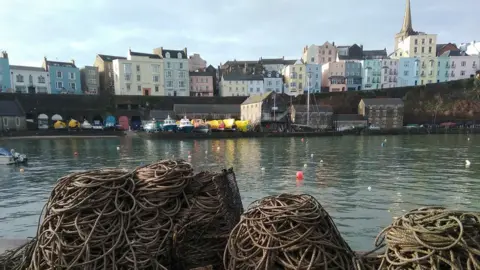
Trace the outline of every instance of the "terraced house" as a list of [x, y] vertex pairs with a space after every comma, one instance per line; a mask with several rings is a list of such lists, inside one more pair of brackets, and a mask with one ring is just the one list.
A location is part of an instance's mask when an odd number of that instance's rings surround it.
[[114, 79], [113, 64], [113, 60], [120, 59], [126, 59], [126, 57], [108, 55], [98, 54], [96, 57], [94, 64], [94, 67], [98, 68], [99, 78], [99, 94], [115, 94]]
[[11, 85], [10, 76], [10, 69], [8, 55], [6, 51], [2, 51], [0, 55], [0, 93], [2, 92], [6, 92], [10, 89]]
[[49, 73], [44, 68], [40, 67], [21, 66], [15, 65], [10, 66], [12, 81], [12, 88], [14, 92], [19, 93], [25, 93], [34, 94], [38, 93], [45, 94], [51, 94], [51, 82]]
[[184, 50], [171, 50], [161, 47], [154, 49], [154, 54], [162, 57], [164, 65], [163, 64], [164, 80], [165, 84], [164, 87], [165, 91], [165, 95], [172, 96], [190, 96], [189, 64], [189, 60], [187, 56], [187, 48], [184, 48]]
[[80, 76], [80, 70], [76, 67], [74, 59], [69, 62], [50, 61], [45, 57], [44, 57], [43, 68], [47, 71], [50, 78], [51, 90], [51, 94], [82, 94]]

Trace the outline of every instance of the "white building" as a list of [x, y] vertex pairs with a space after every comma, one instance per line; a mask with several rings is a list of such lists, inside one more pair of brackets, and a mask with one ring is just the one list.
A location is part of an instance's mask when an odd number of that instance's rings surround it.
[[397, 87], [398, 69], [399, 60], [397, 59], [382, 59], [384, 60], [379, 60], [381, 63], [381, 73], [380, 84], [380, 88], [392, 88]]
[[477, 70], [480, 70], [480, 55], [464, 55], [459, 51], [450, 51], [443, 54], [442, 56], [449, 56], [449, 62], [447, 68], [449, 75], [449, 81], [456, 80], [465, 79], [470, 78], [475, 76]]
[[49, 74], [44, 68], [38, 67], [20, 66], [14, 65], [10, 65], [12, 88], [14, 92], [23, 93], [28, 93], [32, 94], [37, 93], [46, 93], [50, 94], [51, 92], [50, 79]]
[[190, 85], [189, 80], [189, 60], [187, 54], [187, 48], [184, 48], [184, 50], [168, 50], [161, 48], [154, 49], [154, 53], [159, 56], [163, 57], [164, 64], [163, 68], [164, 72], [165, 90], [165, 94], [169, 96], [189, 96]]
[[469, 43], [462, 43], [459, 47], [459, 49], [469, 55], [475, 55], [479, 56], [480, 54], [480, 42], [474, 41], [473, 41]]
[[266, 71], [268, 72], [264, 72], [263, 78], [263, 82], [264, 92], [274, 91], [274, 92], [278, 93], [282, 93], [283, 89], [283, 76], [279, 73], [281, 72], [273, 71]]
[[220, 83], [220, 96], [249, 96], [249, 82], [250, 76], [242, 74], [235, 73], [231, 73], [222, 76]]
[[254, 95], [262, 95], [264, 92], [264, 79], [263, 75], [251, 75], [246, 77], [248, 90], [248, 94], [249, 96]]
[[127, 59], [117, 59], [113, 60], [114, 83], [115, 95], [142, 95], [147, 96], [151, 95], [156, 96], [161, 96], [165, 95], [163, 72], [163, 61], [162, 57], [156, 54], [140, 53], [129, 50]]

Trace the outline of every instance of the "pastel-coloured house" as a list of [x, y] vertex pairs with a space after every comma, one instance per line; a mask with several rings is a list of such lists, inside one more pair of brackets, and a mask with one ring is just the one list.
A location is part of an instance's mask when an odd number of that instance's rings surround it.
[[201, 58], [200, 54], [196, 54], [196, 53], [190, 56], [189, 55], [188, 62], [189, 70], [190, 72], [197, 71], [201, 71], [207, 68], [207, 61]]
[[381, 67], [382, 61], [378, 59], [368, 59], [362, 61], [363, 78], [362, 79], [362, 89], [365, 90], [371, 90], [378, 89], [380, 88], [381, 80], [381, 75], [382, 69]]
[[400, 58], [399, 61], [398, 67], [399, 67], [398, 71], [397, 84], [398, 87], [413, 86], [415, 86], [419, 84], [419, 74], [420, 68], [419, 66], [420, 60], [419, 58], [415, 58], [411, 57], [413, 58]]
[[42, 67], [48, 72], [50, 78], [51, 88], [51, 94], [83, 94], [81, 86], [81, 81], [80, 70], [76, 67], [74, 59], [70, 62], [49, 61], [45, 56]]
[[215, 75], [216, 74], [211, 72], [205, 71], [200, 71], [196, 70], [198, 71], [191, 71], [189, 72], [190, 82], [190, 96], [213, 96], [214, 92], [214, 88], [215, 80], [214, 82]]
[[362, 66], [361, 61], [357, 61], [347, 60], [345, 62], [345, 76], [347, 88], [348, 91], [356, 91], [361, 90], [362, 84]]
[[420, 60], [419, 64], [420, 68], [420, 85], [430, 84], [431, 83], [435, 83], [437, 80], [436, 76], [437, 74], [437, 58], [435, 57], [421, 57]]
[[382, 59], [381, 62], [382, 69], [381, 70], [381, 77], [380, 88], [392, 88], [397, 87], [398, 77], [398, 59]]
[[438, 57], [437, 58], [437, 83], [450, 81], [449, 80], [449, 78], [450, 72], [449, 74], [450, 68], [450, 58], [447, 56], [440, 56]]
[[308, 94], [308, 89], [310, 93], [320, 93], [321, 89], [321, 82], [322, 76], [321, 69], [321, 65], [308, 63], [307, 65], [306, 63], [306, 79], [309, 80], [309, 83], [305, 85], [304, 92]]
[[285, 80], [284, 88], [284, 92], [289, 95], [296, 96], [304, 93], [304, 88], [306, 80], [305, 78], [306, 74], [306, 66], [302, 60], [297, 60], [293, 65], [289, 65], [285, 67], [282, 73], [284, 74]]
[[323, 87], [328, 87], [330, 92], [342, 92], [347, 90], [346, 80], [345, 75], [345, 61], [341, 60], [341, 61], [327, 63], [322, 66], [322, 79]]
[[7, 92], [11, 87], [10, 68], [8, 56], [7, 52], [3, 51], [2, 51], [0, 55], [0, 93], [3, 92]]

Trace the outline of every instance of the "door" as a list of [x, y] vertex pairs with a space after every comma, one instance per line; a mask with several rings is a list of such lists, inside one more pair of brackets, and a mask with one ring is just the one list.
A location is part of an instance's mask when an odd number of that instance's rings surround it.
[[151, 91], [151, 88], [143, 88], [144, 96], [149, 96]]
[[28, 93], [31, 94], [35, 94], [36, 93], [35, 88], [34, 86], [29, 86], [28, 89]]

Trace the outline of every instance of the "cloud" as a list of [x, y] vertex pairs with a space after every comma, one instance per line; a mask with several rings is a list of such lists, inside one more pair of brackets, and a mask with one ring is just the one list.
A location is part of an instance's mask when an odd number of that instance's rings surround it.
[[[113, 0], [82, 1], [78, 0], [61, 1], [53, 0], [12, 0], [3, 2], [0, 11], [0, 49], [8, 50], [12, 64], [41, 63], [43, 56], [66, 61], [74, 58], [79, 65], [91, 65], [98, 53], [117, 55], [125, 55], [129, 47], [136, 51], [150, 52], [157, 47], [180, 49], [187, 47], [190, 53], [198, 53], [211, 64], [217, 65], [230, 59], [257, 59], [262, 56], [279, 57], [286, 55], [300, 57], [304, 46], [308, 44], [321, 44], [328, 40], [341, 44], [363, 44], [366, 49], [392, 49], [394, 34], [400, 30], [404, 12], [404, 0], [391, 1], [385, 6], [385, 0], [336, 0], [334, 5], [324, 0], [278, 0], [274, 1], [258, 0], [226, 1], [219, 0], [199, 1], [186, 0], [166, 1], [137, 0], [132, 4], [125, 5]], [[439, 42], [463, 42], [480, 38], [471, 35], [478, 33], [476, 26], [480, 23], [475, 9], [457, 9], [454, 17], [450, 11], [450, 2], [443, 0], [412, 1], [413, 22], [415, 30], [442, 33]], [[463, 6], [478, 6], [477, 0], [464, 0]]]

